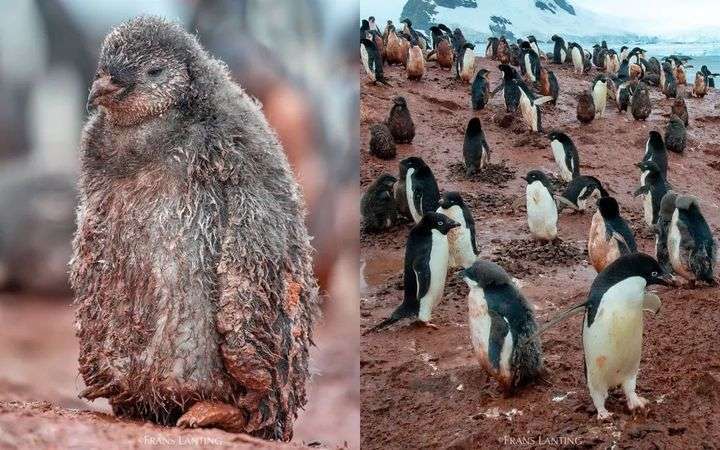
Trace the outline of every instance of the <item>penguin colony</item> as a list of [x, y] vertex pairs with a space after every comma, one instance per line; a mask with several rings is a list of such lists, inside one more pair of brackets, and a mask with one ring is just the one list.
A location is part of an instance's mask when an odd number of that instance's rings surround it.
[[[655, 256], [639, 253], [633, 232], [623, 217], [623, 208], [598, 178], [581, 172], [580, 153], [571, 136], [559, 129], [548, 132], [548, 150], [557, 165], [559, 177], [568, 183], [564, 191], [558, 193], [546, 172], [531, 169], [525, 176], [528, 231], [535, 239], [558, 243], [563, 232], [559, 213], [566, 207], [574, 212], [595, 211], [588, 225], [588, 261], [598, 273], [584, 301], [538, 327], [531, 302], [502, 267], [478, 257], [484, 243], [476, 236], [473, 216], [459, 192], [441, 191], [429, 165], [416, 155], [400, 160], [398, 177], [384, 173], [368, 190], [363, 199], [362, 215], [378, 229], [413, 222], [405, 248], [404, 299], [389, 317], [366, 332], [377, 332], [405, 318], [416, 319], [421, 325], [437, 328], [431, 321], [433, 308], [443, 300], [447, 270], [457, 268], [470, 291], [467, 298], [470, 339], [481, 368], [508, 394], [543, 377], [542, 332], [576, 313], [583, 313], [582, 335], [588, 392], [601, 421], [612, 416], [605, 406], [609, 388], [622, 387], [629, 411], [644, 410], [648, 402], [636, 393], [642, 344], [643, 311], [659, 312], [660, 298], [646, 289], [649, 285], [715, 284], [716, 242], [702, 213], [702, 201], [690, 194], [674, 192], [668, 180], [668, 150], [681, 153], [686, 145], [687, 110], [683, 97], [701, 100], [712, 87], [713, 74], [704, 66], [687, 90], [684, 66], [689, 58], [674, 55], [658, 60], [639, 47], [610, 49], [604, 41], [588, 53], [578, 44], [553, 34], [554, 49], [548, 56], [542, 53], [533, 35], [509, 45], [504, 36], [488, 38], [483, 57], [499, 62], [497, 75], [479, 67], [474, 44], [466, 42], [461, 30], [439, 24], [432, 27], [432, 46], [414, 56], [407, 51], [400, 58], [388, 53], [396, 39], [407, 40], [412, 47], [422, 34], [405, 20], [404, 32], [398, 33], [389, 21], [383, 36], [388, 64], [404, 63], [409, 80], [423, 80], [422, 74], [410, 74], [409, 60], [422, 56], [444, 69], [452, 64], [450, 76], [469, 85], [469, 111], [473, 118], [463, 125], [465, 136], [462, 152], [467, 177], [486, 169], [493, 146], [483, 133], [482, 113], [491, 98], [503, 89], [506, 115], [522, 120], [531, 134], [543, 132], [542, 111], [554, 108], [561, 88], [553, 72], [542, 66], [551, 64], [571, 66], [575, 77], [585, 77], [594, 68], [597, 72], [585, 91], [576, 93], [577, 117], [582, 124], [605, 119], [608, 102], [636, 120], [647, 120], [653, 109], [649, 90], [656, 87], [665, 97], [675, 99], [664, 133], [651, 130], [642, 153], [638, 150], [640, 184], [634, 196], [641, 196], [644, 220], [656, 236]], [[409, 113], [413, 106], [395, 99], [393, 111], [402, 103], [404, 123], [413, 123]], [[360, 39], [369, 40], [371, 32], [363, 31]], [[403, 136], [395, 143], [412, 142]], [[393, 129], [392, 111], [388, 126]], [[497, 85], [491, 92], [491, 80]]]

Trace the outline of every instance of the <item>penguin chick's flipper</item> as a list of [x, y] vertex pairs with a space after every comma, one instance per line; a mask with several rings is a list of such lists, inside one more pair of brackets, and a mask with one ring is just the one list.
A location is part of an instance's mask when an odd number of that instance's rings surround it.
[[196, 403], [185, 412], [178, 420], [176, 426], [184, 428], [218, 428], [230, 432], [237, 433], [244, 432], [247, 423], [247, 419], [242, 411], [238, 408], [228, 404], [219, 402], [201, 401]]
[[661, 306], [661, 302], [660, 298], [656, 295], [652, 293], [646, 293], [643, 300], [643, 310], [651, 312], [656, 315], [659, 311]]

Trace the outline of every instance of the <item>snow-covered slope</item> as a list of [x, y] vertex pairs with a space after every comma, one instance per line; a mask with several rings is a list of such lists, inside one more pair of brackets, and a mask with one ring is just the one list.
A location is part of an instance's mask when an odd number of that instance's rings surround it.
[[383, 24], [389, 19], [397, 23], [404, 12], [416, 15], [422, 23], [422, 16], [429, 17], [429, 21], [435, 23], [444, 23], [452, 28], [460, 27], [469, 39], [482, 42], [487, 36], [503, 34], [510, 38], [524, 37], [532, 33], [540, 41], [547, 41], [554, 34], [562, 35], [566, 40], [586, 41], [591, 40], [624, 40], [638, 42], [651, 42], [656, 39], [651, 36], [636, 34], [630, 25], [625, 21], [603, 17], [568, 0], [361, 0], [360, 6], [361, 17], [375, 16], [379, 23]]

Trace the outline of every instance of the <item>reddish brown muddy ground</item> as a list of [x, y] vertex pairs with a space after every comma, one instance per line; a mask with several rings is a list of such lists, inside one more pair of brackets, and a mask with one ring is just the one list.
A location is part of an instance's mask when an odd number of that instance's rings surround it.
[[[404, 322], [361, 338], [361, 445], [365, 448], [492, 448], [517, 445], [543, 447], [547, 444], [647, 448], [716, 447], [720, 432], [720, 351], [718, 347], [720, 288], [657, 288], [664, 305], [657, 316], [646, 315], [638, 393], [651, 401], [647, 415], [630, 416], [621, 391], [612, 392], [606, 406], [614, 414], [612, 422], [598, 423], [584, 380], [581, 341], [581, 319], [578, 315], [542, 336], [545, 363], [551, 372], [546, 382], [531, 386], [506, 399], [501, 395], [496, 383], [486, 377], [474, 359], [467, 324], [466, 285], [449, 272], [443, 301], [432, 313], [439, 330], [424, 329]], [[519, 176], [534, 168], [558, 174], [546, 136], [530, 132], [518, 121], [506, 130], [493, 123], [494, 116], [505, 113], [502, 93], [497, 94], [482, 112], [471, 112], [469, 86], [453, 81], [449, 72], [430, 65], [421, 82], [409, 82], [400, 68], [385, 68], [393, 87], [373, 86], [363, 81], [361, 96], [361, 182], [363, 189], [382, 172], [396, 173], [399, 159], [418, 154], [431, 166], [442, 191], [459, 190], [472, 208], [481, 256], [495, 260], [509, 271], [535, 307], [540, 324], [567, 306], [583, 301], [596, 274], [586, 260], [586, 240], [592, 214], [562, 213], [558, 224], [562, 247], [531, 243], [524, 210], [525, 183]], [[634, 121], [631, 115], [620, 114], [610, 99], [604, 117], [582, 126], [576, 119], [575, 94], [586, 88], [595, 74], [573, 75], [570, 68], [548, 65], [558, 76], [561, 92], [557, 106], [543, 105], [543, 124], [546, 131], [557, 127], [570, 135], [579, 149], [582, 173], [599, 177], [618, 200], [623, 214], [635, 231], [641, 250], [652, 253], [654, 240], [643, 224], [641, 200], [631, 197], [639, 182], [639, 171], [633, 164], [641, 159], [649, 130], [658, 129], [663, 133], [671, 103], [652, 87], [653, 113], [646, 122]], [[715, 235], [719, 237], [720, 95], [716, 90], [703, 99], [686, 99], [690, 115], [689, 142], [685, 155], [669, 154], [668, 179], [677, 190], [699, 196], [703, 211]], [[361, 331], [388, 316], [402, 298], [402, 269], [405, 240], [411, 225], [404, 224], [382, 234], [362, 234], [361, 247], [365, 284], [361, 299]], [[367, 154], [370, 124], [386, 119], [394, 95], [405, 95], [418, 131], [412, 145], [399, 145], [397, 159], [384, 162]], [[492, 152], [492, 162], [505, 164], [513, 176], [506, 181], [497, 174], [469, 182], [459, 171], [465, 125], [474, 114], [480, 118]], [[480, 58], [481, 67], [489, 69], [493, 89], [500, 79], [496, 62]]]
[[295, 448], [318, 447], [325, 448], [358, 447], [357, 332], [357, 309], [326, 305], [324, 322], [316, 333], [312, 364], [315, 375], [309, 393], [309, 402], [296, 424], [294, 441], [290, 444], [270, 443], [238, 434], [227, 433], [216, 429], [192, 430], [158, 426], [149, 423], [119, 419], [113, 416], [106, 401], [87, 402], [77, 397], [84, 386], [77, 370], [77, 346], [73, 326], [73, 309], [67, 299], [41, 299], [15, 295], [0, 295], [0, 449], [71, 448], [84, 449], [97, 448], [110, 449], [141, 448]]

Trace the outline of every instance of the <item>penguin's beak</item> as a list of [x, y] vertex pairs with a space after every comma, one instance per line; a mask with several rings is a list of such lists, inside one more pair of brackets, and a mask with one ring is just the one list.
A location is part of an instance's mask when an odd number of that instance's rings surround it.
[[460, 223], [457, 222], [452, 220], [449, 220], [447, 224], [448, 228], [448, 229], [452, 229], [460, 226]]
[[521, 176], [520, 178], [524, 180], [529, 183], [529, 181], [526, 176]]
[[665, 286], [669, 286], [673, 284], [673, 280], [672, 276], [668, 273], [664, 273], [660, 275], [651, 279], [651, 284], [656, 284]]
[[95, 80], [92, 85], [87, 102], [87, 109], [90, 110], [96, 107], [97, 105], [102, 103], [102, 99], [119, 91], [122, 87], [114, 83], [109, 75], [105, 75]]

